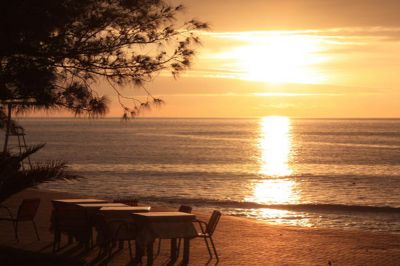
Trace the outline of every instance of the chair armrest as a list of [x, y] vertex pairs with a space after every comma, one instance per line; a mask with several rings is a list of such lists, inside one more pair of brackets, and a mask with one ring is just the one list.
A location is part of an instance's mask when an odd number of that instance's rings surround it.
[[119, 219], [115, 219], [108, 221], [107, 225], [108, 224], [111, 228], [112, 223], [113, 224], [117, 225], [115, 230], [112, 234], [112, 238], [115, 239], [117, 239], [119, 235], [121, 230], [128, 232], [133, 227], [130, 227], [136, 224], [132, 221], [130, 221]]
[[205, 222], [201, 220], [197, 219], [193, 221], [197, 223], [198, 223], [201, 230], [204, 235], [206, 233], [208, 224]]
[[110, 219], [112, 220], [108, 220], [107, 223], [110, 226], [115, 224], [118, 225], [118, 223], [121, 227], [121, 225], [126, 226], [135, 225], [135, 222], [134, 221], [130, 221], [123, 219]]
[[129, 228], [129, 226], [134, 225], [135, 225], [135, 222], [133, 221], [129, 221], [122, 219], [114, 219], [107, 221], [107, 223], [109, 226], [116, 225], [119, 227], [117, 228], [124, 227]]
[[4, 205], [0, 205], [0, 208], [5, 209], [7, 210], [8, 214], [12, 220], [13, 218], [14, 220], [12, 213], [10, 209]]

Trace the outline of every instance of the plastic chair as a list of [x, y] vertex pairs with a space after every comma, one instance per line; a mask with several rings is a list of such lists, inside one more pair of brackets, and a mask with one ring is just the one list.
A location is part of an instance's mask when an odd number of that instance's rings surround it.
[[222, 215], [220, 211], [214, 210], [207, 224], [206, 222], [200, 220], [196, 220], [200, 227], [201, 231], [202, 232], [198, 233], [197, 237], [203, 238], [206, 244], [210, 257], [211, 260], [212, 258], [212, 253], [207, 239], [209, 239], [213, 250], [216, 257], [217, 261], [219, 261], [218, 253], [217, 253], [214, 242], [212, 238], [212, 236], [216, 228], [221, 216]]
[[[192, 211], [192, 207], [190, 206], [185, 205], [181, 205], [178, 209], [179, 212], [191, 213]], [[158, 244], [157, 257], [160, 253], [161, 247], [161, 239], [160, 237]], [[179, 251], [181, 240], [180, 238], [178, 241], [177, 257], [179, 255]]]
[[2, 217], [1, 216], [0, 221], [8, 221], [12, 222], [15, 234], [15, 237], [17, 241], [19, 241], [18, 234], [18, 224], [21, 222], [31, 221], [33, 225], [37, 239], [40, 240], [40, 239], [34, 219], [35, 217], [40, 204], [40, 200], [39, 198], [35, 198], [33, 199], [24, 199], [20, 205], [18, 209], [17, 215], [16, 218], [13, 217], [11, 212], [10, 209], [5, 206], [2, 205], [1, 207], [7, 209], [8, 213], [10, 217], [8, 218]]

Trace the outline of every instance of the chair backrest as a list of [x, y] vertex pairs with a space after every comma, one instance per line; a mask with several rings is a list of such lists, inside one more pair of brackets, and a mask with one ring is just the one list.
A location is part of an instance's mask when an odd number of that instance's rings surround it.
[[39, 198], [35, 198], [33, 199], [24, 199], [20, 205], [18, 211], [17, 216], [17, 220], [22, 221], [33, 220], [36, 215], [38, 209], [40, 204], [40, 200]]
[[89, 240], [91, 233], [91, 222], [89, 218], [85, 209], [74, 206], [63, 206], [57, 208], [53, 210], [52, 217], [52, 228], [54, 228], [56, 232], [65, 233], [72, 235], [79, 241], [83, 242], [87, 242]]
[[191, 213], [192, 211], [192, 207], [190, 206], [185, 205], [181, 205], [178, 210], [180, 212]]
[[116, 203], [121, 203], [131, 206], [138, 206], [138, 200], [136, 199], [114, 199], [113, 202]]
[[214, 232], [222, 214], [221, 213], [220, 211], [214, 210], [211, 216], [207, 225], [207, 233], [211, 236]]
[[94, 226], [98, 234], [98, 240], [100, 243], [104, 243], [104, 241], [116, 240], [132, 240], [136, 239], [136, 228], [134, 222], [130, 222], [123, 220], [107, 220], [107, 217], [101, 213], [94, 216], [93, 221]]
[[107, 241], [111, 240], [112, 236], [112, 234], [111, 229], [107, 223], [105, 216], [102, 214], [98, 214], [94, 216], [94, 226], [98, 234], [100, 242], [103, 241]]

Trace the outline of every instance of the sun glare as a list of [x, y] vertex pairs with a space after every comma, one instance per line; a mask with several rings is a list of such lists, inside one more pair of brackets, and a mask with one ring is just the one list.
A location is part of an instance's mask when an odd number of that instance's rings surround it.
[[295, 191], [296, 182], [291, 180], [285, 180], [279, 179], [275, 180], [268, 179], [256, 184], [254, 187], [253, 195], [255, 202], [265, 204], [277, 204], [292, 203], [297, 200], [297, 195]]
[[290, 120], [288, 117], [272, 116], [267, 117], [263, 117], [260, 122], [260, 140], [259, 142], [261, 154], [260, 161], [261, 166], [260, 169], [260, 173], [269, 176], [289, 176], [292, 172], [289, 163], [291, 151], [291, 139], [290, 128], [291, 130]]
[[315, 36], [299, 35], [277, 32], [272, 32], [266, 35], [253, 37], [249, 35], [244, 36], [242, 39], [246, 44], [232, 49], [222, 54], [224, 58], [233, 60], [233, 63], [241, 78], [248, 80], [268, 82], [271, 83], [304, 83], [308, 84], [321, 83], [327, 80], [322, 72], [318, 70], [318, 64], [328, 60], [326, 56], [322, 55], [322, 40]]
[[[289, 163], [291, 154], [291, 125], [289, 117], [279, 116], [263, 117], [260, 121], [260, 131], [259, 146], [261, 154], [260, 157], [260, 173], [267, 178], [259, 180], [252, 184], [253, 188], [252, 193], [246, 200], [262, 204], [272, 205], [277, 204], [292, 204], [298, 202], [300, 196], [299, 195], [296, 181], [285, 177], [292, 175], [292, 170]], [[264, 208], [255, 210], [258, 216], [278, 221], [289, 215], [289, 211]]]

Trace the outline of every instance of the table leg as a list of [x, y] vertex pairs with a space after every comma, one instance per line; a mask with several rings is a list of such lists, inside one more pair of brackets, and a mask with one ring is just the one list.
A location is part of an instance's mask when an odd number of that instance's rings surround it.
[[55, 252], [60, 249], [61, 236], [61, 232], [59, 230], [55, 229], [54, 230], [54, 237], [53, 248], [53, 252]]
[[118, 248], [121, 249], [125, 248], [124, 247], [124, 241], [122, 240], [120, 240], [118, 244]]
[[148, 266], [153, 265], [153, 245], [154, 243], [153, 242], [147, 245], [147, 264]]
[[177, 257], [177, 240], [178, 239], [174, 238], [172, 239], [171, 240], [171, 252], [170, 257], [171, 261], [176, 261]]
[[144, 251], [142, 246], [135, 240], [135, 262], [141, 263], [143, 255], [144, 255]]
[[68, 234], [68, 245], [71, 245], [73, 242], [73, 236], [70, 234]]
[[190, 238], [184, 238], [184, 242], [183, 255], [183, 265], [187, 265], [189, 263], [190, 249]]

